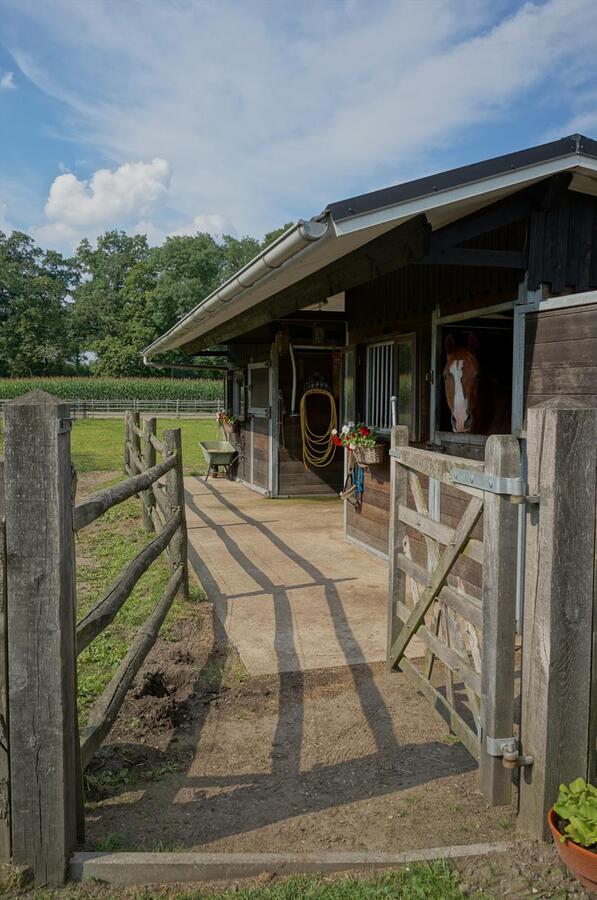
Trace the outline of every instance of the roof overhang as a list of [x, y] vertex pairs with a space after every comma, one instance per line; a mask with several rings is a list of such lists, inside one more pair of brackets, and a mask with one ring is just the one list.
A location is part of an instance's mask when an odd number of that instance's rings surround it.
[[418, 216], [424, 215], [432, 229], [436, 230], [522, 189], [559, 173], [569, 172], [573, 175], [569, 189], [597, 194], [597, 142], [574, 136], [550, 144], [506, 156], [329, 205], [321, 215], [310, 220], [298, 222], [198, 305], [144, 351], [145, 360], [172, 349], [193, 345], [193, 353], [201, 345], [206, 347], [213, 343], [211, 336], [233, 319], [238, 319], [238, 334], [243, 332], [242, 318], [247, 312], [277, 294], [387, 232]]

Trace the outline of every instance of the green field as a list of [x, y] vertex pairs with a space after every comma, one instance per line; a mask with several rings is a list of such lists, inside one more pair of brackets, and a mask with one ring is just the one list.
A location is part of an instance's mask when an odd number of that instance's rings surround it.
[[[122, 418], [116, 419], [96, 419], [78, 420], [73, 423], [72, 440], [72, 454], [73, 462], [77, 470], [82, 472], [99, 471], [113, 471], [122, 469], [124, 430], [124, 423]], [[199, 446], [199, 440], [216, 440], [216, 427], [214, 419], [180, 419], [158, 418], [157, 423], [158, 436], [166, 429], [180, 428], [182, 433], [183, 451], [183, 460], [185, 468], [203, 472], [205, 468], [203, 456]]]
[[[109, 472], [122, 470], [124, 434], [124, 418], [111, 418], [109, 419], [96, 419], [76, 420], [73, 424], [71, 446], [73, 463], [78, 472]], [[216, 440], [216, 427], [214, 419], [180, 419], [158, 418], [157, 425], [158, 437], [164, 429], [181, 428], [183, 445], [183, 461], [186, 469], [204, 472], [206, 467], [199, 445], [200, 440]], [[0, 421], [0, 450], [2, 447], [2, 426]]]
[[122, 400], [217, 400], [223, 397], [223, 379], [185, 378], [115, 378], [91, 377], [20, 378], [12, 379], [0, 378], [0, 399], [11, 399], [36, 389], [45, 391], [62, 400]]

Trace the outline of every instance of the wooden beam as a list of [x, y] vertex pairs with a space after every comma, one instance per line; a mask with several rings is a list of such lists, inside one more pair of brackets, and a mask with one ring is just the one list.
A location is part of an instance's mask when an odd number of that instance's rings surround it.
[[443, 249], [436, 248], [432, 246], [428, 254], [421, 260], [421, 264], [432, 264], [466, 266], [519, 269], [526, 269], [527, 263], [527, 254], [519, 251], [497, 250], [474, 248], [450, 247]]
[[[518, 506], [511, 503], [508, 495], [492, 493], [488, 491], [485, 495], [483, 523], [485, 556], [483, 566], [483, 605], [481, 720], [483, 727], [483, 745], [480, 751], [480, 786], [490, 806], [510, 804], [512, 785], [511, 771], [504, 767], [502, 758], [487, 753], [487, 738], [507, 738], [513, 736], [516, 610], [516, 566]], [[520, 452], [517, 439], [507, 435], [492, 435], [487, 440], [485, 450], [485, 473], [498, 477], [520, 477]]]
[[5, 497], [8, 570], [9, 730], [11, 754], [11, 789], [13, 862], [31, 868], [36, 883], [61, 884], [66, 878], [70, 857], [77, 840], [76, 666], [75, 647], [75, 575], [69, 406], [44, 393], [35, 391], [5, 405]]
[[177, 511], [166, 524], [161, 532], [127, 564], [104, 595], [77, 625], [77, 653], [79, 654], [111, 623], [130, 595], [138, 581], [151, 565], [165, 549], [180, 525], [181, 519], [180, 511]]
[[87, 766], [98, 748], [112, 727], [123, 701], [146, 657], [156, 640], [160, 629], [184, 580], [184, 571], [180, 567], [175, 570], [169, 581], [164, 595], [155, 608], [151, 616], [138, 632], [126, 655], [120, 664], [116, 673], [92, 709], [83, 736], [81, 751], [83, 766]]
[[8, 656], [7, 633], [7, 573], [4, 492], [4, 461], [0, 458], [0, 862], [6, 863], [10, 862], [11, 854], [10, 780], [9, 743], [8, 723], [9, 719], [8, 700]]
[[432, 573], [430, 585], [423, 593], [419, 602], [411, 611], [408, 621], [401, 630], [399, 636], [394, 642], [390, 650], [390, 663], [394, 666], [400, 663], [409, 642], [423, 620], [429, 608], [443, 587], [452, 568], [468, 539], [483, 509], [483, 499], [472, 498], [467, 507], [455, 531], [454, 544], [446, 548], [440, 556], [439, 560]]
[[[394, 459], [390, 459], [390, 513], [389, 536], [389, 575], [387, 633], [387, 663], [392, 668], [390, 659], [391, 649], [401, 632], [403, 625], [398, 614], [398, 603], [406, 603], [406, 576], [398, 561], [403, 549], [403, 543], [406, 536], [406, 528], [399, 515], [399, 508], [407, 502], [407, 471]], [[408, 426], [394, 426], [391, 431], [391, 449], [401, 449], [408, 446], [409, 438]]]
[[158, 479], [164, 475], [176, 465], [176, 456], [168, 456], [162, 462], [141, 474], [134, 475], [129, 479], [119, 483], [113, 487], [99, 491], [91, 495], [75, 507], [74, 514], [74, 527], [77, 532], [92, 522], [112, 507], [137, 494], [147, 489]]
[[532, 203], [528, 195], [524, 193], [519, 193], [499, 201], [466, 217], [449, 224], [433, 233], [430, 243], [430, 249], [438, 250], [448, 248], [470, 239], [525, 218], [530, 214]]
[[519, 829], [536, 840], [547, 837], [546, 813], [557, 797], [559, 784], [589, 774], [589, 729], [592, 669], [596, 661], [592, 659], [595, 547], [596, 467], [597, 459], [597, 410], [569, 398], [555, 398], [528, 410], [528, 477], [530, 494], [539, 495], [539, 505], [530, 507], [527, 526], [522, 699], [522, 751], [533, 756], [535, 763], [521, 774]]

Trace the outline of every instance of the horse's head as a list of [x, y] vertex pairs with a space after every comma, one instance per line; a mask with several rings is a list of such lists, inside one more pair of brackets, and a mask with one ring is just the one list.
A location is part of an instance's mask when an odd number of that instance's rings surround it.
[[445, 342], [445, 347], [447, 359], [443, 374], [447, 402], [451, 412], [451, 420], [453, 431], [458, 433], [473, 432], [479, 416], [480, 387], [479, 383], [480, 367], [477, 356], [478, 342], [474, 335], [470, 333], [467, 346], [457, 347], [453, 335], [447, 335]]

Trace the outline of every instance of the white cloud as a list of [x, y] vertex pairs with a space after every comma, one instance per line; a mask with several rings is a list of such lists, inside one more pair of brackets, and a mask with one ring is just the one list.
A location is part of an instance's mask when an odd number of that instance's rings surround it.
[[12, 71], [6, 71], [0, 78], [0, 90], [7, 90], [16, 89], [16, 85], [14, 81], [14, 76]]
[[209, 213], [207, 214], [201, 214], [194, 217], [191, 224], [181, 227], [169, 232], [169, 236], [177, 236], [192, 235], [199, 232], [206, 233], [218, 238], [225, 234], [230, 234], [234, 236], [237, 234], [235, 227], [228, 218], [218, 213]]
[[98, 169], [89, 180], [81, 180], [71, 173], [59, 175], [51, 185], [45, 208], [46, 217], [59, 225], [75, 227], [116, 223], [140, 215], [144, 215], [154, 210], [165, 202], [170, 181], [170, 169], [166, 159], [156, 158], [149, 163], [138, 162], [126, 163], [114, 170]]
[[[597, 76], [597, 4], [592, 0], [540, 0], [514, 3], [503, 0], [339, 0], [333, 3], [309, 0], [294, 4], [255, 0], [242, 4], [218, 0], [178, 0], [176, 4], [152, 0], [77, 2], [73, 0], [0, 0], [18, 10], [21, 23], [10, 49], [23, 74], [62, 106], [66, 136], [78, 143], [77, 154], [105, 158], [115, 171], [100, 170], [87, 182], [68, 174], [57, 177], [52, 186], [45, 210], [55, 225], [81, 230], [94, 225], [139, 221], [155, 234], [231, 231], [259, 234], [286, 221], [317, 212], [328, 201], [526, 144], [538, 91], [543, 104], [575, 98], [566, 116], [591, 125], [593, 105], [579, 102]], [[125, 163], [150, 157], [168, 161], [172, 171], [129, 171], [152, 163]], [[508, 137], [497, 151], [492, 143], [499, 127]], [[493, 128], [493, 139], [483, 140], [486, 128]]]

